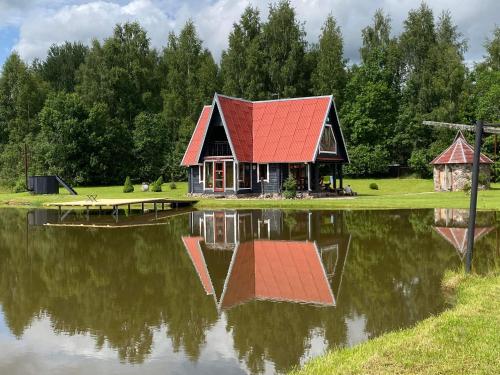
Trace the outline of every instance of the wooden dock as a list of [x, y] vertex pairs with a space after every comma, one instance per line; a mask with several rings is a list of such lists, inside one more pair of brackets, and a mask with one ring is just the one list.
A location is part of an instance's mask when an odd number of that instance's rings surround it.
[[61, 202], [48, 203], [44, 206], [51, 207], [57, 207], [61, 213], [63, 208], [73, 209], [78, 208], [83, 208], [88, 211], [91, 209], [97, 209], [101, 210], [105, 208], [113, 208], [113, 215], [118, 215], [119, 209], [124, 206], [130, 212], [132, 206], [140, 206], [143, 213], [144, 213], [146, 205], [151, 205], [154, 211], [158, 211], [159, 209], [164, 210], [167, 205], [170, 208], [179, 208], [191, 206], [197, 203], [198, 200], [161, 198], [139, 198], [137, 199], [89, 199], [85, 200]]

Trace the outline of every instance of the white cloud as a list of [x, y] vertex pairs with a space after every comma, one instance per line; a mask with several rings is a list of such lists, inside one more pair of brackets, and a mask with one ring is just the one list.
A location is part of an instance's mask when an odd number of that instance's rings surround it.
[[[12, 15], [13, 9], [23, 9], [23, 15], [19, 21], [20, 37], [14, 48], [28, 61], [36, 57], [43, 58], [49, 46], [53, 43], [61, 43], [67, 40], [79, 40], [88, 44], [92, 38], [102, 39], [110, 35], [115, 24], [121, 22], [137, 20], [146, 28], [154, 47], [164, 46], [169, 30], [179, 31], [188, 18], [193, 19], [204, 42], [218, 60], [223, 49], [227, 47], [227, 38], [233, 23], [237, 21], [248, 3], [261, 9], [263, 20], [267, 17], [269, 0], [258, 0], [250, 2], [246, 0], [190, 0], [186, 1], [162, 0], [123, 0], [73, 1], [71, 5], [62, 5], [62, 0], [45, 0], [40, 3], [29, 0], [18, 1], [8, 0], [5, 6], [0, 6], [0, 16], [4, 11]], [[420, 1], [378, 0], [369, 2], [362, 0], [291, 0], [300, 20], [304, 22], [309, 41], [315, 41], [326, 17], [330, 12], [336, 17], [342, 29], [345, 42], [345, 55], [352, 60], [357, 60], [361, 39], [361, 29], [370, 23], [376, 9], [381, 8], [390, 15], [393, 21], [393, 32], [399, 33], [409, 10], [419, 6]], [[469, 60], [479, 60], [484, 53], [483, 45], [485, 38], [491, 34], [500, 13], [500, 2], [496, 0], [481, 0], [474, 2], [466, 0], [435, 0], [429, 3], [437, 17], [442, 10], [449, 9], [460, 30], [469, 41], [469, 50], [465, 58]]]

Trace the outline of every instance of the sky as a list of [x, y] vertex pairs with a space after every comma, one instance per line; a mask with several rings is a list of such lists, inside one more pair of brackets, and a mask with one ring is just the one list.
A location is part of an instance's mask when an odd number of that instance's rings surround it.
[[[93, 38], [102, 40], [110, 35], [115, 24], [130, 21], [137, 21], [147, 30], [153, 46], [159, 48], [165, 45], [169, 31], [178, 32], [189, 18], [193, 20], [206, 47], [212, 51], [215, 59], [219, 62], [221, 53], [227, 46], [227, 38], [234, 22], [237, 22], [244, 8], [249, 4], [259, 8], [263, 19], [267, 17], [269, 0], [187, 0], [183, 1], [165, 0], [0, 0], [0, 65], [12, 51], [17, 51], [25, 61], [30, 62], [35, 58], [45, 59], [49, 45], [72, 41], [80, 41], [88, 45]], [[337, 20], [344, 36], [345, 56], [352, 62], [359, 61], [359, 48], [361, 44], [361, 29], [370, 23], [376, 9], [382, 8], [392, 19], [393, 34], [399, 34], [409, 10], [417, 8], [421, 1], [409, 0], [291, 0], [300, 21], [304, 22], [308, 42], [315, 42], [326, 17], [330, 12]], [[485, 52], [483, 46], [487, 37], [491, 37], [493, 29], [500, 24], [500, 0], [428, 0], [427, 4], [431, 7], [436, 17], [444, 10], [449, 10], [459, 30], [468, 42], [469, 48], [465, 55], [466, 63], [471, 64], [481, 60]]]

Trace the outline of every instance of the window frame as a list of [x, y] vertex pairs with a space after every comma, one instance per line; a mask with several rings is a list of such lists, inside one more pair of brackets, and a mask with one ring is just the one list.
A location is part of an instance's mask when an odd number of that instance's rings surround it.
[[[332, 124], [325, 124], [325, 125], [321, 134], [320, 140], [319, 143], [319, 153], [326, 154], [330, 154], [337, 155], [338, 151], [338, 143], [334, 133]], [[328, 128], [331, 131], [335, 145], [335, 151], [332, 151], [322, 150], [321, 143], [324, 133]]]
[[[238, 190], [251, 190], [252, 188], [252, 163], [242, 162], [240, 163], [238, 163], [237, 184]], [[240, 184], [240, 166], [243, 165], [248, 165], [249, 167], [249, 176], [250, 186], [248, 187], [241, 187]]]
[[[257, 182], [259, 183], [262, 181], [269, 183], [269, 163], [259, 163], [261, 164], [257, 164]], [[267, 166], [266, 167], [266, 178], [265, 178], [262, 180], [261, 181], [260, 174], [260, 167], [263, 165]]]
[[205, 177], [204, 175], [205, 171], [204, 164], [200, 164], [199, 166], [198, 164], [199, 181], [200, 184], [204, 184]]

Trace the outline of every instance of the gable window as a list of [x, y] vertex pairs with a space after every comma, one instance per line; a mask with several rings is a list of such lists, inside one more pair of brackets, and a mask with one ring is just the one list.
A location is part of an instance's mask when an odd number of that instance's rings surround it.
[[258, 182], [262, 181], [269, 182], [269, 164], [258, 164], [257, 173], [257, 180]]
[[204, 169], [203, 165], [199, 165], [199, 183], [203, 183], [204, 181]]
[[251, 164], [249, 163], [241, 163], [239, 164], [238, 165], [238, 187], [241, 189], [251, 189]]
[[336, 154], [337, 152], [337, 144], [333, 131], [332, 125], [328, 124], [326, 124], [324, 128], [320, 143], [320, 152], [325, 153], [332, 153]]

